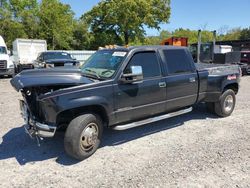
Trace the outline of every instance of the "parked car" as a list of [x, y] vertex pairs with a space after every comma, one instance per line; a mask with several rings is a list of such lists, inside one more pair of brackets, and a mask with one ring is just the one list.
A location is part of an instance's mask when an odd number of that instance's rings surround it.
[[247, 74], [250, 74], [250, 51], [241, 51], [241, 62], [247, 64], [247, 66], [246, 70]]
[[69, 54], [70, 53], [62, 52], [47, 51], [39, 54], [37, 58], [34, 62], [34, 67], [37, 68], [45, 68], [62, 67], [71, 67], [76, 66], [74, 67], [79, 67], [80, 63], [79, 61], [78, 61]]
[[64, 141], [64, 146], [67, 153], [74, 158], [82, 160], [92, 155], [97, 149], [101, 141], [103, 127], [108, 127], [117, 130], [123, 130], [139, 126], [172, 117], [187, 113], [192, 111], [192, 106], [201, 102], [205, 102], [209, 110], [219, 116], [224, 117], [231, 115], [234, 109], [236, 100], [235, 96], [239, 91], [240, 69], [238, 65], [195, 64], [189, 51], [184, 47], [162, 46], [143, 46], [139, 47], [108, 49], [99, 50], [84, 64], [81, 70], [73, 69], [56, 69], [36, 70], [24, 71], [11, 80], [11, 84], [17, 91], [21, 91], [24, 98], [20, 103], [22, 114], [26, 124], [24, 129], [33, 137], [53, 137], [58, 129], [65, 127], [66, 131]]
[[0, 76], [5, 76], [5, 75], [13, 77], [15, 74], [15, 70], [14, 65], [9, 56], [8, 52], [7, 47], [3, 38], [2, 37], [1, 35], [0, 37]]

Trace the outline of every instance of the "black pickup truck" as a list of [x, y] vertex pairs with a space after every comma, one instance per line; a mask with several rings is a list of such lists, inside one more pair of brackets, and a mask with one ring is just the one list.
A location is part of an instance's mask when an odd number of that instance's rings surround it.
[[223, 65], [195, 64], [189, 51], [183, 47], [157, 46], [143, 46], [138, 47], [107, 49], [99, 50], [84, 64], [81, 70], [71, 69], [40, 69], [23, 71], [11, 80], [11, 84], [17, 91], [21, 91], [24, 99], [20, 101], [21, 113], [26, 123], [25, 128], [31, 137], [53, 137], [56, 131], [61, 128], [66, 128], [64, 143], [66, 152], [74, 158], [82, 160], [92, 155], [97, 149], [101, 140], [103, 127], [108, 127], [117, 130], [123, 130], [191, 112], [193, 105], [204, 101], [210, 111], [222, 117], [228, 116], [233, 112], [236, 100], [235, 96], [238, 92], [241, 73], [238, 65]]

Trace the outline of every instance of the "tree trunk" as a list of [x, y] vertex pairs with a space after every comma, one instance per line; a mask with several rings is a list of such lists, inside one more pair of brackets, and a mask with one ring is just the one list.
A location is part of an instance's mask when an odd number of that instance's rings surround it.
[[129, 36], [128, 31], [125, 31], [124, 33], [125, 45], [128, 45], [129, 43]]

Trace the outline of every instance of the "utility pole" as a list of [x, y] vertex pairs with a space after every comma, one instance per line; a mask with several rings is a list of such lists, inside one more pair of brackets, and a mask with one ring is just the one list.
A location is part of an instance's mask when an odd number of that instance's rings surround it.
[[198, 37], [197, 50], [197, 63], [200, 63], [200, 57], [201, 43], [201, 30], [198, 30]]
[[214, 62], [214, 54], [216, 42], [216, 30], [214, 30], [213, 33], [213, 40], [212, 53], [212, 62]]

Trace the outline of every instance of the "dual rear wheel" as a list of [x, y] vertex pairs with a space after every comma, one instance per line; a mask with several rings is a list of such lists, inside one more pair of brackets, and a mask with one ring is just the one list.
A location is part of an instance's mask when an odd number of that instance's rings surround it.
[[221, 117], [225, 117], [230, 116], [233, 111], [235, 107], [236, 101], [235, 92], [231, 89], [229, 89], [225, 91], [224, 92], [221, 96], [218, 102], [211, 103], [213, 102], [206, 103], [207, 110], [210, 112], [214, 113], [219, 116]]

